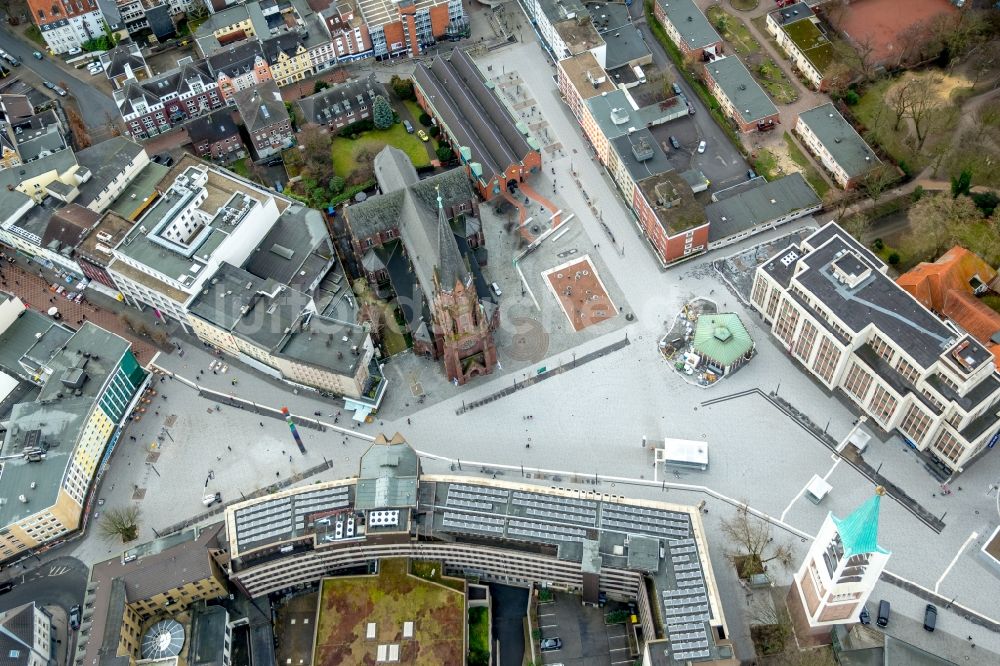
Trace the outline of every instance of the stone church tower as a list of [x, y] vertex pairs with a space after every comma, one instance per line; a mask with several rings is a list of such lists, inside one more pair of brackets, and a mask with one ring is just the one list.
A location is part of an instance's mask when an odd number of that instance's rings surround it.
[[892, 553], [877, 544], [880, 501], [886, 490], [880, 486], [875, 489], [876, 494], [843, 520], [828, 514], [800, 569], [796, 572], [789, 596], [790, 607], [794, 604], [798, 605], [812, 633], [820, 633], [837, 624], [850, 624], [858, 622], [858, 617]]
[[434, 297], [431, 305], [434, 339], [438, 354], [443, 359], [446, 375], [449, 380], [461, 384], [476, 376], [491, 373], [497, 362], [497, 355], [489, 319], [478, 297], [472, 275], [464, 261], [444, 211], [442, 197], [438, 191], [438, 263], [434, 275]]

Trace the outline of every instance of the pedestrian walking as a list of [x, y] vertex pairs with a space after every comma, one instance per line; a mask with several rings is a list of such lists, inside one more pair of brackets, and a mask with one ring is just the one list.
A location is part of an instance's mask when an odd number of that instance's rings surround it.
[[261, 422], [259, 422], [259, 425], [262, 429], [264, 426], [265, 425]]

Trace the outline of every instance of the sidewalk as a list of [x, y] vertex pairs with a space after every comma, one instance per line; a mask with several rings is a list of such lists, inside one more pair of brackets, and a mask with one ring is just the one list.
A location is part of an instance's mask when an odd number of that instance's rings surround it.
[[[50, 285], [56, 282], [70, 290], [70, 285], [34, 262], [30, 262], [30, 267], [21, 265], [26, 261], [18, 256], [15, 264], [3, 262], [1, 288], [18, 296], [29, 308], [44, 313], [51, 307], [57, 307], [62, 317], [61, 323], [77, 330], [84, 321], [90, 321], [129, 340], [132, 344], [136, 358], [143, 364], [149, 361], [158, 348], [148, 336], [140, 335], [130, 329], [119, 315], [126, 306], [92, 290], [85, 290], [84, 302], [76, 303], [49, 290]], [[128, 314], [131, 321], [144, 323], [151, 331], [158, 325], [149, 313], [133, 310]], [[11, 249], [5, 247], [2, 255], [11, 256]]]

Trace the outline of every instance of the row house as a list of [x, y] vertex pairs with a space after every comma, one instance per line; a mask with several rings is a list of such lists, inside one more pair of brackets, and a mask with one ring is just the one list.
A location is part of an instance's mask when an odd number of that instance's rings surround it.
[[221, 163], [228, 163], [246, 156], [245, 150], [237, 123], [232, 118], [232, 112], [230, 108], [224, 108], [191, 121], [185, 127], [189, 139], [197, 155], [201, 158]]
[[336, 131], [351, 124], [370, 118], [372, 114], [375, 97], [380, 95], [388, 99], [385, 88], [373, 73], [366, 78], [337, 85], [301, 99], [296, 104], [304, 123], [327, 127], [332, 131]]
[[313, 74], [314, 70], [309, 51], [303, 41], [302, 36], [297, 33], [288, 33], [265, 41], [262, 45], [263, 51], [270, 68], [272, 80], [280, 87], [286, 86], [294, 82], [300, 81]]
[[55, 54], [62, 54], [81, 47], [83, 43], [103, 35], [105, 20], [97, 0], [28, 0], [28, 6], [32, 19], [39, 30], [49, 50]]
[[826, 75], [833, 63], [837, 61], [837, 54], [832, 42], [828, 39], [819, 25], [819, 20], [805, 2], [800, 2], [793, 5], [778, 9], [769, 13], [766, 19], [766, 26], [768, 31], [799, 71], [816, 90], [826, 90], [828, 82]]
[[837, 110], [833, 103], [827, 103], [800, 113], [793, 129], [807, 148], [818, 160], [841, 188], [848, 189], [855, 187], [870, 172], [881, 164], [873, 150], [858, 133]]
[[224, 106], [226, 102], [220, 93], [216, 79], [211, 73], [205, 60], [187, 63], [165, 75], [144, 81], [127, 81], [123, 89], [115, 92], [114, 96], [128, 134], [135, 139], [145, 139], [165, 132], [175, 126]]
[[656, 0], [654, 4], [654, 14], [671, 40], [685, 56], [699, 60], [710, 60], [723, 54], [723, 41], [693, 0]]
[[719, 58], [704, 66], [704, 79], [707, 87], [719, 102], [725, 114], [730, 117], [740, 132], [767, 131], [775, 129], [780, 121], [778, 110], [741, 61], [735, 56]]
[[825, 388], [840, 391], [854, 403], [870, 424], [887, 433], [898, 432], [909, 446], [921, 452], [930, 463], [927, 467], [943, 478], [962, 470], [1000, 439], [997, 405], [1000, 400], [1000, 381], [991, 352], [985, 346], [947, 319], [940, 319], [886, 275], [886, 265], [832, 221], [803, 240], [757, 268], [751, 295], [752, 307], [758, 311], [777, 340], [797, 363]]
[[127, 80], [134, 79], [140, 81], [152, 78], [153, 74], [142, 54], [140, 46], [136, 42], [129, 41], [120, 44], [114, 48], [101, 54], [100, 59], [104, 74], [109, 80], [115, 90], [121, 89]]
[[273, 78], [270, 67], [265, 57], [263, 48], [260, 42], [253, 40], [224, 49], [208, 57], [208, 65], [216, 79], [221, 97], [228, 102], [236, 91], [246, 89]]
[[293, 144], [293, 134], [290, 117], [275, 81], [266, 81], [253, 88], [237, 92], [234, 96], [236, 106], [251, 141], [251, 147], [256, 159], [261, 159], [277, 153]]
[[157, 40], [162, 41], [176, 35], [176, 21], [178, 16], [186, 12], [201, 0], [117, 0], [117, 17], [107, 18], [111, 26], [120, 17], [120, 26], [127, 34], [132, 35], [148, 30]]

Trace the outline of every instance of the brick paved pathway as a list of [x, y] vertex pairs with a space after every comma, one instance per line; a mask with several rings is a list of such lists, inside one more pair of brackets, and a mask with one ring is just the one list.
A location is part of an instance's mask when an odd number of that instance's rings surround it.
[[86, 320], [94, 323], [125, 338], [131, 342], [136, 356], [143, 365], [151, 359], [157, 348], [147, 337], [143, 337], [128, 329], [119, 317], [117, 312], [86, 302], [76, 303], [49, 290], [50, 283], [36, 273], [30, 273], [17, 264], [11, 264], [5, 261], [2, 264], [2, 277], [0, 277], [0, 289], [17, 295], [28, 307], [43, 313], [53, 306], [57, 307], [63, 318], [62, 322], [68, 326], [75, 329]]

